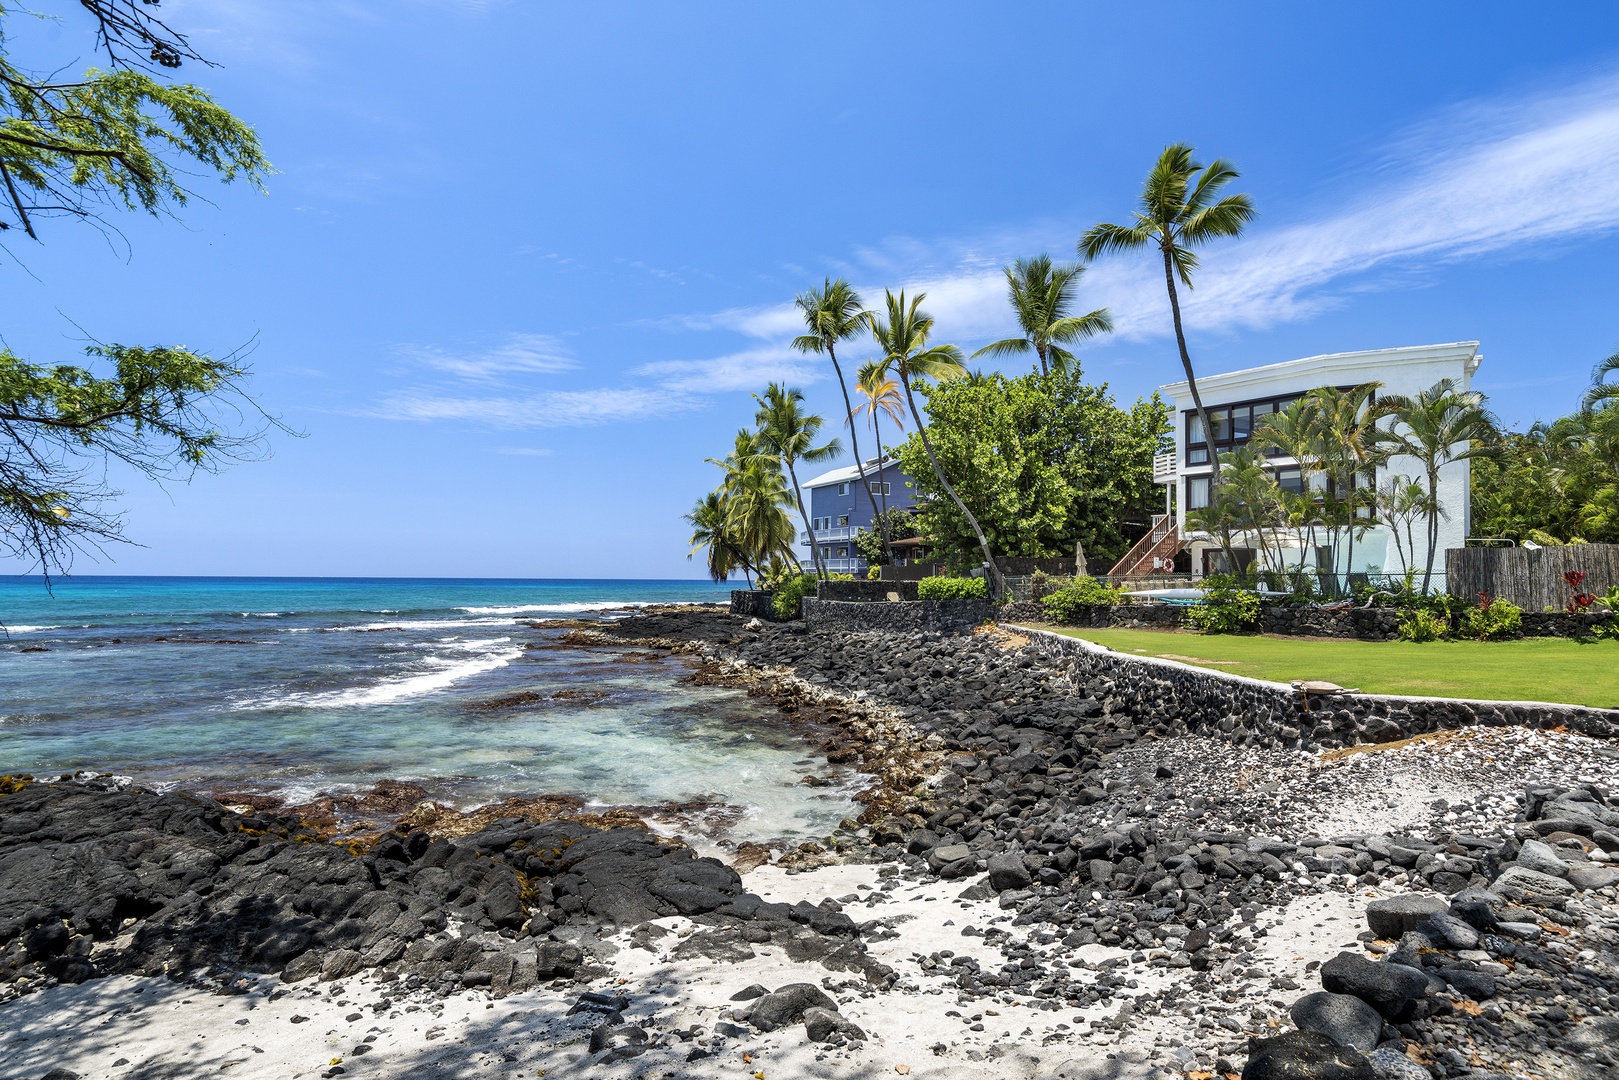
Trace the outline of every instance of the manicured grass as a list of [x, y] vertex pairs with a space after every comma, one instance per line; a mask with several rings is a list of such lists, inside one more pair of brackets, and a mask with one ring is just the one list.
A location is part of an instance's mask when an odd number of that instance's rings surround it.
[[1321, 679], [1367, 692], [1481, 699], [1561, 702], [1608, 708], [1619, 708], [1619, 642], [1605, 641], [1583, 645], [1566, 639], [1529, 639], [1505, 642], [1374, 642], [1311, 640], [1276, 636], [1218, 635], [1141, 630], [1052, 628], [1058, 632], [1102, 644], [1122, 653], [1149, 655], [1283, 683], [1298, 679]]

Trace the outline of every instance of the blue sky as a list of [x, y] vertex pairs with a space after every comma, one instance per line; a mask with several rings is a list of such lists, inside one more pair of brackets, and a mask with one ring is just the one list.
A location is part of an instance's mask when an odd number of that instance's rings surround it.
[[[272, 457], [168, 489], [127, 481], [129, 546], [79, 573], [696, 577], [680, 516], [717, 478], [702, 458], [723, 453], [766, 380], [787, 377], [830, 417], [837, 405], [828, 367], [791, 354], [792, 296], [829, 275], [847, 275], [875, 304], [884, 285], [926, 289], [942, 338], [969, 348], [1012, 332], [998, 266], [1040, 250], [1069, 259], [1085, 226], [1124, 218], [1157, 151], [1176, 140], [1236, 162], [1261, 215], [1244, 240], [1209, 250], [1186, 316], [1194, 362], [1208, 372], [1342, 350], [1479, 338], [1486, 359], [1477, 381], [1503, 419], [1519, 425], [1571, 409], [1592, 365], [1619, 346], [1619, 9], [1611, 4], [1155, 4], [725, 4], [167, 0], [165, 16], [221, 67], [183, 70], [258, 129], [276, 169], [265, 195], [204, 180], [178, 221], [122, 217], [113, 243], [83, 225], [53, 222], [38, 245], [7, 240], [5, 344], [36, 362], [72, 358], [89, 338], [226, 351], [252, 341], [253, 394], [306, 437], [274, 437]], [[1112, 308], [1120, 332], [1081, 354], [1086, 372], [1127, 400], [1179, 377], [1160, 278], [1146, 256], [1098, 262], [1084, 281], [1082, 303]], [[95, 62], [78, 5], [60, 3], [61, 23], [18, 30], [10, 46], [73, 67]]]

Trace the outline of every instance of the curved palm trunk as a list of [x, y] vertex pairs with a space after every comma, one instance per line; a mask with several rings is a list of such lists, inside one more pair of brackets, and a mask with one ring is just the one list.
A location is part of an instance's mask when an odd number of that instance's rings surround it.
[[817, 577], [825, 581], [827, 574], [810, 520], [805, 506], [793, 461], [787, 460], [787, 464], [789, 475], [792, 481], [796, 500], [809, 541], [813, 564], [816, 568]]
[[1049, 372], [1047, 351], [1048, 352], [1047, 346], [1037, 343], [1036, 347], [1041, 369], [1042, 376], [1048, 376]]
[[845, 405], [851, 441], [851, 450], [854, 456], [859, 477], [868, 497], [888, 558], [892, 563], [893, 557], [886, 525], [877, 513], [877, 503], [864, 469], [863, 461], [859, 452], [852, 404], [840, 366], [835, 354], [835, 348], [832, 342], [827, 341], [827, 350], [837, 376]]
[[1193, 368], [1186, 345], [1170, 253], [1168, 247], [1163, 247], [1163, 254], [1166, 285], [1172, 310], [1173, 323], [1180, 357], [1197, 414], [1204, 429], [1206, 453], [1212, 470], [1210, 478], [1211, 500], [1213, 489], [1219, 486], [1219, 468], [1214, 446], [1213, 430], [1196, 384]]
[[1004, 595], [1005, 587], [998, 568], [995, 563], [985, 535], [974, 516], [946, 478], [933, 450], [914, 400], [907, 374], [901, 369], [900, 376], [910, 410], [917, 425], [919, 434], [933, 470], [941, 485], [969, 522], [980, 544], [991, 583], [993, 598], [998, 599]]

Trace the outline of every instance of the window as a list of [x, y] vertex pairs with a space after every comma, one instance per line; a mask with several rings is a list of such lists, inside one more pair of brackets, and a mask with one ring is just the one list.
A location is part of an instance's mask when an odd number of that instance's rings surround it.
[[847, 558], [849, 554], [849, 549], [846, 545], [838, 548], [837, 553], [837, 558]]
[[[1216, 454], [1227, 452], [1248, 444], [1268, 417], [1283, 410], [1301, 395], [1291, 394], [1262, 400], [1237, 403], [1206, 409], [1213, 432]], [[1189, 410], [1184, 413], [1185, 449], [1185, 462], [1190, 465], [1209, 464], [1209, 458], [1204, 439], [1204, 428], [1196, 412]], [[1281, 456], [1278, 450], [1267, 447], [1266, 456], [1272, 457]], [[1345, 386], [1337, 389], [1348, 391], [1355, 387]]]
[[876, 482], [871, 485], [872, 494], [876, 495], [885, 496], [892, 494], [892, 485], [888, 482]]
[[1301, 470], [1297, 467], [1278, 469], [1275, 474], [1278, 485], [1282, 490], [1295, 494], [1301, 494], [1304, 490]]
[[847, 496], [850, 492], [850, 483], [845, 482], [838, 485], [838, 494], [841, 496]]
[[849, 524], [849, 515], [842, 515], [837, 518], [837, 523], [838, 527], [847, 527]]
[[1209, 477], [1188, 477], [1186, 481], [1186, 509], [1190, 510], [1199, 509], [1207, 506], [1209, 502]]

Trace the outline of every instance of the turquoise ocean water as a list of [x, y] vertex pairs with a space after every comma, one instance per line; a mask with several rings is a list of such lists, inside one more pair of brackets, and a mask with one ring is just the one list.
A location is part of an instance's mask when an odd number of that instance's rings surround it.
[[[848, 777], [808, 752], [805, 743], [739, 691], [684, 684], [685, 662], [644, 652], [628, 656], [561, 645], [562, 631], [528, 625], [536, 619], [621, 617], [627, 604], [724, 600], [728, 586], [693, 581], [74, 577], [45, 590], [38, 579], [0, 579], [0, 763], [0, 771], [51, 775], [83, 769], [127, 775], [146, 785], [202, 791], [258, 791], [291, 798], [362, 792], [382, 778], [422, 783], [433, 797], [466, 808], [513, 795], [574, 794], [607, 806], [712, 800], [726, 805], [723, 819], [736, 839], [822, 835], [850, 810]], [[824, 786], [803, 783], [810, 776], [834, 781]]]

